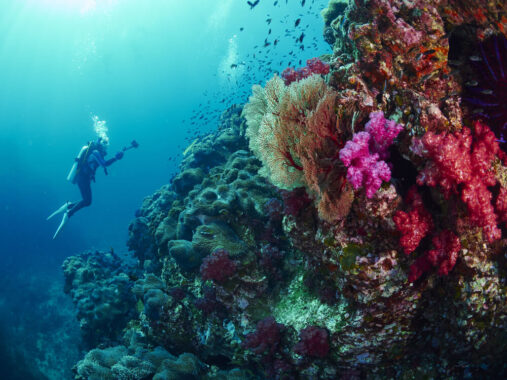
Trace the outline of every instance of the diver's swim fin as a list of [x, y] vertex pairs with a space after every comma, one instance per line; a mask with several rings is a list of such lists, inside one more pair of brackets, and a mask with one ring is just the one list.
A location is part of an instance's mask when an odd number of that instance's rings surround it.
[[48, 215], [47, 220], [51, 219], [51, 218], [60, 213], [68, 211], [69, 205], [70, 207], [71, 202], [67, 202], [63, 205], [49, 216]]
[[63, 227], [66, 223], [69, 217], [67, 212], [64, 213], [64, 214], [61, 222], [53, 237], [53, 239], [55, 239]]

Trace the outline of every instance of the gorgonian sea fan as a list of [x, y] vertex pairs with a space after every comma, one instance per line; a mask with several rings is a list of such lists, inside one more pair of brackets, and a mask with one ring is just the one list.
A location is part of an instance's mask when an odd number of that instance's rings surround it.
[[470, 57], [474, 67], [475, 75], [475, 79], [466, 83], [466, 92], [465, 101], [474, 106], [473, 113], [475, 117], [483, 119], [488, 124], [495, 134], [499, 142], [502, 149], [507, 152], [507, 39], [502, 35], [497, 35], [489, 38], [480, 44], [478, 50], [481, 54]]

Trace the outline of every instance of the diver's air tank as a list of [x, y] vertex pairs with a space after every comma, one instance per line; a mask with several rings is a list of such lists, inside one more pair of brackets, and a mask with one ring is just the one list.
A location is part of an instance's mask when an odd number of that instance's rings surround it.
[[67, 177], [67, 180], [73, 183], [75, 183], [75, 179], [77, 172], [78, 167], [80, 162], [84, 157], [90, 146], [91, 145], [87, 145], [82, 147], [78, 155], [75, 159], [75, 161], [71, 168], [71, 169]]

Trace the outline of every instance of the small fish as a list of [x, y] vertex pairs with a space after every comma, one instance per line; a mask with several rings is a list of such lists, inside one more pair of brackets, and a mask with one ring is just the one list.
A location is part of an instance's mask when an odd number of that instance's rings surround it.
[[471, 61], [478, 62], [483, 60], [478, 56], [470, 56], [469, 58]]
[[240, 27], [240, 31], [243, 31], [244, 29], [244, 27]]
[[252, 9], [256, 6], [258, 5], [260, 0], [255, 0], [254, 2], [248, 1], [247, 2], [250, 7], [250, 9]]
[[302, 43], [305, 36], [304, 32], [298, 37], [297, 42], [298, 40], [301, 44]]
[[239, 66], [236, 64], [232, 64], [231, 63], [230, 68], [236, 68]]
[[270, 25], [271, 21], [272, 23], [272, 18], [267, 18], [269, 19], [266, 19], [267, 24]]
[[272, 30], [273, 29], [269, 29], [268, 34], [269, 36], [271, 34]]
[[492, 95], [493, 93], [494, 92], [490, 89], [484, 89], [486, 90], [482, 90], [481, 93], [487, 95]]
[[298, 18], [295, 22], [295, 27], [298, 27], [301, 21], [301, 18]]
[[302, 0], [301, 2], [301, 6], [304, 7], [306, 0]]
[[435, 53], [436, 51], [435, 49], [431, 49], [426, 51], [422, 54], [426, 55], [429, 55]]
[[464, 63], [462, 61], [456, 60], [448, 60], [448, 63], [453, 66], [460, 66]]
[[264, 42], [263, 48], [264, 47], [266, 47], [272, 44], [269, 42], [268, 43], [267, 37]]
[[275, 46], [276, 46], [279, 40], [277, 39], [275, 39], [273, 43]]
[[273, 6], [277, 6], [278, 4], [278, 0], [274, 2]]
[[430, 79], [434, 74], [435, 73], [431, 73], [424, 75], [421, 79], [422, 82], [424, 82]]
[[474, 87], [478, 85], [478, 82], [476, 80], [473, 80], [466, 82], [465, 85], [470, 87]]

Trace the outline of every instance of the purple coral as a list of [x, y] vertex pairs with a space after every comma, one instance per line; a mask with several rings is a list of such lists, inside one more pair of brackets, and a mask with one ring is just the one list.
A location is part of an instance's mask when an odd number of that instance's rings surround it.
[[276, 322], [275, 318], [270, 315], [257, 323], [256, 331], [248, 334], [242, 344], [243, 348], [251, 349], [254, 353], [259, 355], [264, 354], [272, 355], [276, 352], [279, 346], [281, 337], [281, 331], [284, 325]]
[[220, 310], [221, 305], [216, 298], [216, 290], [212, 287], [204, 286], [202, 290], [203, 297], [195, 299], [194, 302], [195, 307], [200, 310], [206, 315], [208, 315], [219, 310]]
[[210, 255], [204, 258], [203, 262], [200, 267], [200, 272], [203, 280], [205, 281], [209, 279], [219, 283], [223, 282], [227, 278], [231, 276], [235, 273], [237, 268], [235, 262], [230, 259], [227, 251], [220, 249], [215, 251]]
[[326, 329], [321, 328], [314, 326], [310, 326], [300, 331], [300, 340], [294, 347], [294, 352], [302, 356], [318, 357], [322, 358], [327, 356], [330, 347], [329, 342], [328, 333]]
[[352, 140], [348, 141], [343, 149], [340, 150], [339, 155], [341, 160], [348, 169], [347, 174], [347, 178], [356, 190], [363, 186], [366, 190], [366, 194], [368, 198], [372, 198], [375, 193], [380, 187], [383, 181], [389, 181], [391, 177], [391, 172], [387, 163], [383, 160], [389, 157], [388, 148], [403, 128], [403, 126], [385, 118], [382, 111], [370, 113], [370, 119], [367, 124], [364, 132], [355, 133]]

